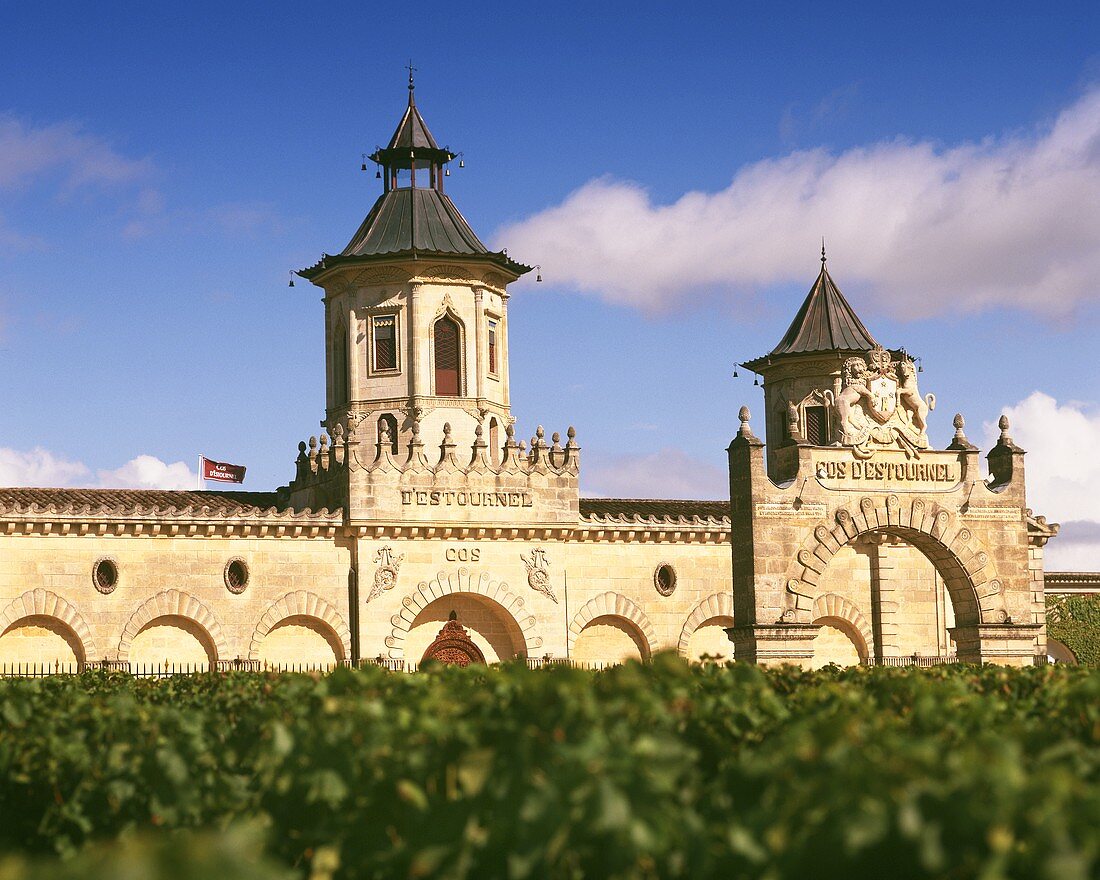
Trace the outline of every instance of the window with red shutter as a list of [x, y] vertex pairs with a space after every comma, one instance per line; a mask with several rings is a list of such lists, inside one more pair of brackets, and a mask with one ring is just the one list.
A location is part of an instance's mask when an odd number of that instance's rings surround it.
[[493, 375], [497, 375], [497, 361], [496, 338], [497, 322], [491, 319], [488, 324], [488, 372]]
[[460, 334], [458, 324], [449, 317], [443, 317], [435, 324], [434, 339], [435, 383], [435, 394], [439, 396], [458, 396], [460, 392], [460, 357], [459, 346]]

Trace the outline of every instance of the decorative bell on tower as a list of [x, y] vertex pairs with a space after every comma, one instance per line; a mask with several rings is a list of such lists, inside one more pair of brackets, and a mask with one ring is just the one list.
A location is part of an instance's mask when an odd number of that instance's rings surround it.
[[290, 277], [288, 287], [292, 288], [295, 286], [293, 270], [289, 271]]
[[375, 179], [381, 179], [382, 175], [381, 174], [380, 168], [376, 170], [376, 174]]

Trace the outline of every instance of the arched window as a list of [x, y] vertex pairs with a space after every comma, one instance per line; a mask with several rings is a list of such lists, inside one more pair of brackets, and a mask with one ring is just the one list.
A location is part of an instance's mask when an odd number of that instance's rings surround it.
[[336, 328], [333, 341], [333, 397], [335, 406], [342, 406], [348, 401], [348, 369], [347, 328], [341, 321]]
[[445, 316], [435, 323], [434, 336], [435, 385], [435, 394], [439, 396], [460, 396], [460, 332], [458, 324], [449, 316]]
[[384, 429], [389, 432], [390, 442], [390, 452], [395, 455], [399, 452], [397, 419], [391, 414], [383, 414], [378, 420], [377, 426], [379, 439], [381, 439]]
[[490, 419], [488, 446], [489, 444], [490, 461], [495, 465], [500, 463], [502, 452], [499, 434], [499, 424], [497, 419], [494, 417]]

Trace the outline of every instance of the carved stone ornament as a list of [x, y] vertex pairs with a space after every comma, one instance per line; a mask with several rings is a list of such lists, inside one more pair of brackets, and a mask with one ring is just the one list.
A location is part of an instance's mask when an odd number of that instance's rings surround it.
[[377, 551], [374, 562], [378, 565], [375, 573], [371, 591], [366, 600], [368, 603], [379, 596], [382, 592], [390, 590], [396, 585], [400, 567], [405, 557], [404, 553], [394, 557], [392, 550], [388, 545]]
[[449, 618], [434, 640], [427, 648], [421, 661], [435, 660], [444, 664], [466, 667], [472, 664], [486, 664], [486, 659], [482, 651], [473, 641], [464, 627], [457, 621], [455, 612], [451, 610]]
[[550, 583], [550, 578], [548, 569], [550, 562], [543, 548], [534, 548], [528, 556], [520, 555], [527, 568], [528, 574], [528, 582], [530, 587], [548, 597], [556, 604], [557, 600]]
[[917, 387], [916, 371], [911, 360], [904, 358], [894, 361], [890, 352], [878, 346], [864, 356], [847, 358], [843, 368], [843, 388], [836, 397], [834, 405], [841, 434], [840, 444], [852, 447], [857, 458], [870, 459], [879, 448], [900, 448], [909, 457], [919, 457], [919, 451], [928, 448], [927, 415], [935, 406], [935, 397], [931, 393], [922, 398]]

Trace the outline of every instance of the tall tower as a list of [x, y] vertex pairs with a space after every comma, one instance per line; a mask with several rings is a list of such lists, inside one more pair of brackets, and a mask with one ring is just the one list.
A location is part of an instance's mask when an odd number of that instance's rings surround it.
[[471, 444], [480, 424], [492, 457], [499, 457], [507, 426], [511, 423], [509, 395], [507, 285], [531, 270], [500, 252], [489, 252], [443, 189], [450, 163], [460, 155], [436, 143], [417, 106], [411, 68], [407, 106], [387, 146], [371, 155], [384, 189], [346, 247], [298, 274], [324, 289], [327, 387], [325, 425], [331, 435], [338, 428], [365, 448], [376, 445], [385, 428], [395, 454], [406, 447], [417, 419], [426, 436], [441, 436], [444, 423], [450, 423], [454, 443]]
[[820, 273], [783, 338], [768, 354], [741, 365], [763, 377], [768, 473], [775, 480], [785, 479], [784, 467], [789, 457], [783, 454], [784, 448], [799, 443], [817, 446], [833, 445], [839, 441], [841, 431], [833, 404], [842, 389], [844, 365], [847, 359], [879, 347], [877, 343], [838, 288], [828, 272], [823, 245]]

